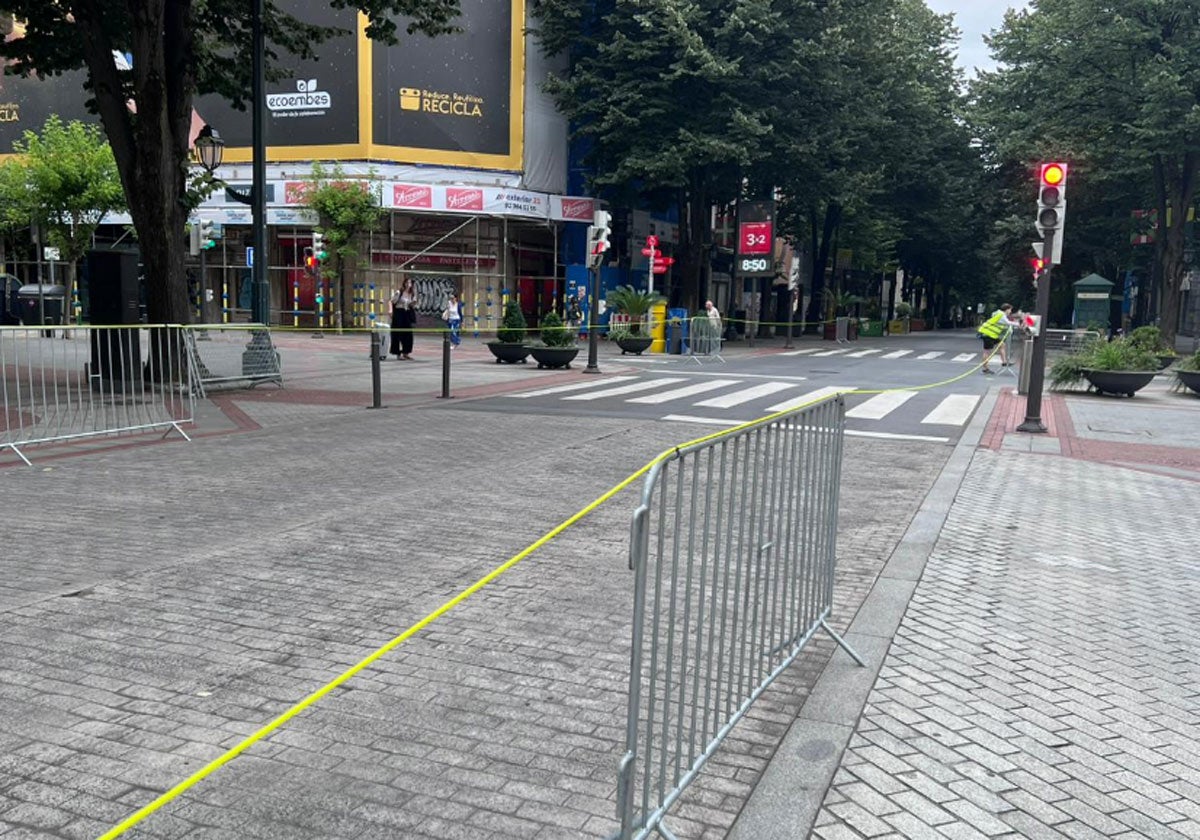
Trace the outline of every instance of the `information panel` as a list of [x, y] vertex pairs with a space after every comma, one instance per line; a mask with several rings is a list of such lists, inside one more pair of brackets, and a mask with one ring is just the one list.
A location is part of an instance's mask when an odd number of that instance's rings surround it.
[[775, 201], [738, 202], [738, 236], [735, 265], [736, 275], [743, 277], [761, 277], [774, 275], [774, 227]]

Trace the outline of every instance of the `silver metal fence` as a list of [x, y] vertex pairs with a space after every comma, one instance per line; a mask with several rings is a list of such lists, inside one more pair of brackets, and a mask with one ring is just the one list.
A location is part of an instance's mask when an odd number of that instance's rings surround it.
[[27, 464], [32, 464], [23, 450], [34, 445], [71, 439], [144, 431], [157, 428], [178, 432], [189, 440], [181, 425], [195, 421], [192, 375], [179, 326], [53, 327], [0, 327], [0, 450], [11, 449]]
[[636, 574], [626, 744], [618, 775], [619, 839], [673, 836], [662, 823], [668, 811], [754, 701], [792, 663], [815, 632], [822, 628], [861, 665], [862, 661], [826, 623], [832, 607], [838, 501], [844, 431], [844, 400], [840, 395], [673, 451], [650, 470], [631, 527], [630, 564]]
[[274, 345], [269, 327], [259, 324], [197, 324], [184, 327], [185, 346], [194, 371], [194, 380], [199, 396], [204, 397], [210, 391], [224, 387], [235, 388], [251, 387], [264, 383], [273, 383], [282, 387], [283, 380], [280, 356]]
[[725, 362], [720, 353], [722, 346], [722, 339], [719, 325], [714, 323], [706, 314], [692, 317], [689, 330], [688, 356], [699, 364], [702, 358], [713, 358]]

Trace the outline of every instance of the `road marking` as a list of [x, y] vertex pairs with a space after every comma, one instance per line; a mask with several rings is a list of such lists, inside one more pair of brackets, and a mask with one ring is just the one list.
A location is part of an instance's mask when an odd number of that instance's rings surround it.
[[631, 376], [618, 376], [602, 380], [570, 384], [526, 392], [504, 395], [508, 397], [521, 399], [563, 393], [601, 386], [607, 386], [615, 383], [632, 381], [638, 378]]
[[953, 357], [952, 361], [957, 362], [964, 362], [973, 361], [978, 358], [978, 354], [974, 353], [962, 353]]
[[846, 417], [851, 418], [877, 420], [881, 419], [916, 395], [918, 391], [903, 390], [886, 392], [875, 396], [865, 402], [846, 412]]
[[787, 410], [814, 402], [829, 396], [854, 390], [852, 386], [828, 386], [799, 396], [795, 398], [768, 407], [767, 412], [772, 413]]
[[838, 348], [830, 350], [814, 353], [812, 357], [826, 357], [846, 353], [850, 348]]
[[662, 386], [685, 381], [684, 379], [667, 377], [635, 382], [625, 385], [584, 394], [580, 394], [564, 397], [563, 400], [572, 400], [587, 401], [649, 390]]
[[705, 400], [694, 404], [698, 407], [729, 408], [781, 391], [796, 387], [794, 383], [778, 381], [773, 381]]
[[917, 360], [928, 360], [937, 358], [944, 355], [944, 351], [934, 351], [925, 353], [917, 357]]
[[741, 425], [746, 421], [708, 418], [684, 415], [668, 415], [661, 418], [664, 421], [684, 422], [689, 423], [722, 426], [736, 426]]
[[732, 385], [740, 384], [738, 380], [722, 380], [718, 379], [694, 384], [680, 388], [655, 394], [630, 399], [625, 402], [644, 404], [658, 404], [687, 397]]
[[874, 349], [867, 349], [848, 354], [848, 358], [859, 358], [882, 352], [881, 349], [876, 348]]
[[797, 356], [816, 352], [819, 348], [814, 347], [812, 348], [808, 348], [778, 353], [779, 356]]
[[961, 425], [967, 421], [980, 399], [980, 395], [971, 395], [957, 394], [948, 396], [931, 412], [920, 422], [926, 424]]
[[914, 351], [908, 350], [900, 350], [885, 355], [880, 358], [887, 359], [894, 359], [902, 357], [910, 354]]
[[949, 442], [949, 438], [943, 437], [880, 432], [872, 432], [846, 429], [844, 433], [848, 436], [896, 440], [908, 440], [934, 442], [944, 443]]

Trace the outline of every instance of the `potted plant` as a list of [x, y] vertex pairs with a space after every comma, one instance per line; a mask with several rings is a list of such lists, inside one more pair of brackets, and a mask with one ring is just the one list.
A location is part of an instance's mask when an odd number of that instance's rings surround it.
[[[827, 316], [823, 329], [823, 336], [825, 340], [837, 340], [837, 319], [848, 317], [851, 307], [863, 300], [858, 296], [847, 292], [826, 288], [823, 293], [824, 300]], [[856, 340], [858, 336], [858, 319], [848, 319], [845, 338], [849, 340]]]
[[913, 310], [911, 305], [906, 302], [900, 301], [895, 306], [895, 319], [888, 322], [888, 334], [905, 334], [909, 332], [909, 321]]
[[515, 298], [511, 298], [506, 302], [501, 328], [497, 330], [496, 340], [485, 343], [495, 357], [497, 363], [524, 363], [530, 351], [526, 341], [527, 322]]
[[1175, 375], [1179, 383], [1194, 392], [1200, 394], [1200, 350], [1193, 354], [1182, 359], [1174, 369]]
[[1060, 390], [1077, 384], [1085, 380], [1099, 393], [1132, 396], [1151, 382], [1158, 371], [1157, 359], [1153, 354], [1133, 344], [1129, 338], [1118, 338], [1111, 341], [1096, 340], [1089, 342], [1076, 351], [1058, 359], [1050, 369], [1051, 388]]
[[1175, 350], [1163, 341], [1160, 328], [1156, 326], [1147, 325], [1133, 329], [1129, 336], [1129, 340], [1133, 345], [1154, 355], [1157, 359], [1160, 370], [1167, 368], [1175, 361], [1178, 355]]
[[878, 301], [872, 300], [866, 304], [865, 317], [858, 319], [858, 335], [864, 337], [881, 337], [884, 333], [884, 323], [881, 317], [881, 309]]
[[662, 300], [662, 296], [656, 293], [635, 289], [629, 285], [623, 285], [611, 290], [606, 297], [606, 304], [615, 311], [629, 316], [628, 329], [614, 329], [608, 334], [609, 339], [615, 341], [624, 353], [640, 354], [651, 346], [652, 338], [649, 333], [648, 316], [654, 304]]
[[529, 351], [537, 363], [539, 369], [550, 368], [570, 368], [570, 364], [578, 354], [579, 349], [576, 345], [576, 335], [574, 329], [566, 325], [557, 313], [551, 309], [541, 319], [540, 343], [529, 346]]

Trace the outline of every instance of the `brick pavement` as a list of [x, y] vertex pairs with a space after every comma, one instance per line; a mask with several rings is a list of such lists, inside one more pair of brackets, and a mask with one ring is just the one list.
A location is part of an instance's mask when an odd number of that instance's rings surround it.
[[[7, 493], [21, 500], [22, 517], [8, 519], [0, 596], [0, 837], [94, 837], [348, 667], [679, 438], [679, 428], [654, 422], [458, 412], [424, 386], [407, 406], [370, 412], [346, 399], [303, 401], [300, 392], [353, 390], [314, 376], [313, 385], [230, 397], [191, 444], [97, 446], [2, 473]], [[631, 490], [187, 793], [126, 836], [146, 838], [596, 838], [613, 830], [616, 764], [623, 740], [631, 577], [626, 567]], [[856, 611], [950, 451], [942, 445], [847, 440], [834, 623], [843, 629]], [[720, 838], [733, 824], [832, 650], [821, 640], [762, 698], [675, 809], [670, 825], [680, 838]]]

